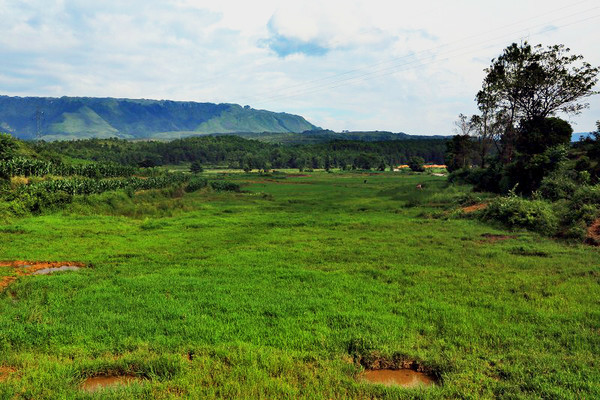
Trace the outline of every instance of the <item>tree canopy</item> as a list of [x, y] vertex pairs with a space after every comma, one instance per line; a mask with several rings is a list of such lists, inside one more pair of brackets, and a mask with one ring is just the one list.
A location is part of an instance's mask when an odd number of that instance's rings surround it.
[[446, 159], [451, 169], [468, 168], [477, 164], [481, 167], [476, 180], [480, 184], [486, 183], [484, 189], [506, 191], [516, 188], [520, 193], [529, 194], [538, 189], [543, 179], [561, 166], [566, 159], [566, 149], [570, 142], [573, 130], [569, 123], [558, 116], [578, 114], [587, 107], [586, 98], [597, 93], [594, 89], [600, 69], [584, 61], [582, 55], [570, 55], [570, 49], [561, 44], [545, 47], [540, 45], [532, 46], [526, 42], [521, 45], [514, 43], [507, 47], [498, 58], [492, 60], [491, 65], [485, 69], [486, 74], [481, 89], [475, 96], [480, 113], [469, 118], [461, 114], [456, 122], [458, 135], [448, 143]]

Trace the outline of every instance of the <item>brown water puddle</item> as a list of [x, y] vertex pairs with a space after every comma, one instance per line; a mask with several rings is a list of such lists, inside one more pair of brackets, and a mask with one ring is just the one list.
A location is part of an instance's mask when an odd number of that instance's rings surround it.
[[0, 261], [0, 267], [10, 268], [14, 270], [14, 274], [0, 278], [0, 291], [7, 287], [11, 283], [21, 276], [48, 274], [60, 271], [71, 271], [84, 268], [86, 264], [75, 262], [42, 262], [22, 261]]
[[107, 387], [124, 386], [137, 381], [141, 381], [141, 378], [136, 377], [132, 376], [98, 376], [94, 377], [88, 378], [82, 383], [81, 387], [84, 391], [93, 392], [101, 390]]
[[401, 369], [397, 370], [389, 369], [382, 369], [378, 370], [367, 370], [361, 375], [361, 379], [370, 383], [377, 384], [382, 384], [386, 386], [398, 386], [406, 388], [428, 387], [435, 384], [435, 379], [427, 374], [410, 369]]
[[64, 265], [63, 266], [50, 268], [45, 268], [37, 270], [32, 274], [35, 275], [46, 275], [50, 274], [54, 272], [67, 271], [75, 271], [81, 269], [81, 267], [76, 266]]

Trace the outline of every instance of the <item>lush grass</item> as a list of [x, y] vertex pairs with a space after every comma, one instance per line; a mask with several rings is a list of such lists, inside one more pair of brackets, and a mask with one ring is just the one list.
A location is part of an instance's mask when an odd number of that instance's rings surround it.
[[[267, 177], [254, 174], [236, 174], [226, 178], [242, 184], [245, 193], [154, 191], [137, 193], [133, 198], [119, 192], [91, 196], [56, 214], [14, 220], [0, 227], [0, 260], [70, 260], [90, 263], [88, 270], [44, 276], [21, 277], [0, 295], [0, 364], [17, 370], [0, 384], [0, 398], [90, 398], [77, 387], [87, 375], [126, 373], [144, 377], [140, 384], [95, 395], [99, 398], [189, 398], [599, 398], [600, 378], [597, 356], [600, 350], [600, 253], [597, 248], [565, 245], [525, 231], [509, 233], [474, 220], [447, 217], [448, 202], [464, 197], [465, 187], [444, 189], [444, 179], [427, 175], [319, 173], [306, 177]], [[439, 375], [442, 385], [423, 391], [364, 384], [356, 379], [362, 367], [353, 361], [377, 358], [415, 360]], [[492, 240], [483, 234], [514, 235], [506, 240]], [[414, 189], [417, 183], [426, 184], [422, 191]]]

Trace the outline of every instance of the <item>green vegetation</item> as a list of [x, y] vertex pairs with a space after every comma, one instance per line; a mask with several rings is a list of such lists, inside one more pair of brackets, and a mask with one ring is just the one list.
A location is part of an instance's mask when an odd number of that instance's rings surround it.
[[422, 157], [414, 156], [409, 159], [408, 164], [409, 167], [412, 171], [417, 172], [423, 172], [425, 171], [424, 164], [424, 160]]
[[600, 192], [599, 146], [600, 132], [576, 145], [569, 146], [573, 131], [569, 123], [555, 116], [559, 112], [570, 114], [577, 113], [586, 108], [583, 98], [596, 94], [593, 90], [600, 69], [582, 61], [582, 56], [570, 55], [568, 49], [561, 45], [544, 48], [526, 44], [508, 46], [487, 70], [482, 89], [476, 96], [481, 114], [468, 118], [461, 114], [456, 124], [458, 133], [447, 145], [446, 162], [451, 173], [450, 181], [474, 184], [477, 190], [508, 194], [506, 198], [494, 200], [482, 215], [486, 218], [499, 221], [508, 226], [519, 226], [545, 233], [550, 236], [558, 236], [596, 243], [600, 242], [600, 198], [590, 194]]
[[[243, 192], [218, 192], [202, 185], [189, 193], [164, 189], [139, 192], [129, 196], [123, 190], [77, 197], [61, 211], [10, 220], [0, 226], [0, 260], [70, 260], [86, 263], [89, 268], [45, 276], [22, 276], [0, 293], [0, 365], [11, 371], [0, 380], [0, 398], [248, 398], [598, 398], [600, 375], [595, 356], [600, 349], [597, 300], [600, 294], [598, 248], [561, 244], [524, 230], [508, 232], [473, 219], [454, 218], [458, 205], [478, 201], [467, 186], [446, 186], [444, 178], [420, 174], [400, 173], [312, 172], [311, 176], [234, 174], [221, 178], [241, 186]], [[424, 390], [391, 388], [360, 382], [360, 371], [382, 360], [415, 360], [439, 377], [439, 385]], [[128, 386], [89, 395], [78, 387], [87, 376], [123, 374], [144, 378]], [[0, 267], [1, 274], [11, 273], [7, 267]]]
[[257, 169], [288, 168], [313, 169], [326, 168], [326, 163], [331, 168], [358, 169], [376, 169], [383, 164], [388, 166], [404, 164], [413, 156], [418, 156], [431, 163], [443, 164], [445, 148], [445, 140], [438, 139], [420, 140], [399, 140], [376, 142], [352, 141], [343, 140], [306, 145], [284, 145], [264, 143], [233, 136], [205, 136], [164, 142], [152, 141], [141, 141], [135, 142], [116, 139], [102, 140], [98, 139], [71, 141], [60, 141], [48, 143], [38, 142], [31, 144], [38, 152], [59, 156], [147, 167], [198, 162], [202, 165], [251, 170]]
[[[599, 70], [579, 61], [560, 45], [544, 49], [512, 45], [491, 65], [478, 100], [481, 116], [459, 116], [458, 135], [451, 140], [393, 140], [382, 142], [346, 140], [287, 146], [222, 135], [163, 142], [132, 142], [116, 139], [29, 144], [0, 133], [0, 261], [0, 316], [0, 399], [261, 398], [456, 399], [600, 398], [600, 370], [596, 356], [600, 351], [600, 248], [582, 244], [600, 244], [600, 124], [592, 137], [569, 147], [572, 128], [553, 113], [581, 111], [580, 99], [589, 96]], [[173, 117], [182, 104], [170, 102], [64, 98], [70, 109], [58, 114], [62, 131], [94, 135], [115, 109], [125, 117], [111, 125], [123, 133], [142, 127], [160, 132], [181, 120]], [[237, 129], [229, 123], [233, 115], [245, 128], [274, 123], [295, 130], [303, 120], [287, 121], [288, 116], [226, 105], [184, 103], [202, 120], [202, 129]], [[426, 372], [436, 385], [416, 388], [388, 387], [364, 381], [365, 369], [413, 368]], [[123, 377], [131, 383], [90, 392], [83, 386], [89, 377]], [[424, 162], [440, 162], [446, 147], [450, 178], [424, 169]], [[27, 107], [41, 107], [48, 99], [10, 99]], [[408, 162], [410, 169], [386, 173], [387, 167]], [[45, 276], [46, 268], [64, 268]]]
[[129, 99], [68, 97], [55, 98], [20, 97], [0, 96], [0, 127], [23, 139], [64, 140], [117, 137], [127, 139], [137, 139], [154, 138], [173, 139], [186, 135], [239, 132], [298, 132], [309, 131], [317, 128], [300, 116], [254, 109], [233, 104], [221, 104]]

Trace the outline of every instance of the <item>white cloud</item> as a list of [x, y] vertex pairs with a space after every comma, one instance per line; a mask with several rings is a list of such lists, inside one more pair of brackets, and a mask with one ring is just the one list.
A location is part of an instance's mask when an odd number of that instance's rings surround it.
[[[90, 2], [82, 0], [0, 0], [0, 17], [4, 23], [0, 43], [0, 95], [66, 95], [165, 98], [180, 100], [234, 102], [272, 110], [300, 113], [317, 125], [334, 129], [382, 129], [412, 133], [448, 134], [456, 114], [475, 112], [474, 96], [481, 84], [483, 68], [511, 42], [523, 39], [546, 44], [564, 43], [593, 64], [600, 65], [599, 8], [594, 0], [566, 3], [556, 0], [507, 0], [503, 2], [478, 2], [474, 0], [430, 1], [411, 4], [386, 0], [306, 1], [257, 0], [253, 2], [188, 0], [143, 0]], [[576, 131], [593, 129], [595, 120], [600, 119], [600, 95], [590, 99], [592, 108], [574, 119]]]

